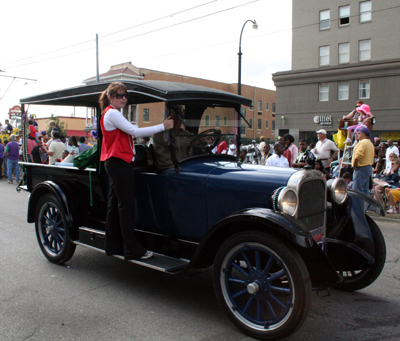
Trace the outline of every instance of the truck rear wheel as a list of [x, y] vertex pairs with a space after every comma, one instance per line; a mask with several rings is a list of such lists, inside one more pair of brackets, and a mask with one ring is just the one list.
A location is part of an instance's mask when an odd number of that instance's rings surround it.
[[231, 237], [220, 247], [215, 260], [213, 274], [214, 289], [220, 305], [232, 322], [245, 333], [257, 339], [273, 340], [287, 336], [296, 331], [303, 323], [308, 314], [311, 301], [311, 282], [306, 266], [297, 251], [288, 243], [271, 235], [251, 231], [237, 234]]
[[55, 264], [62, 264], [68, 261], [74, 254], [76, 246], [71, 240], [69, 236], [64, 212], [61, 205], [56, 197], [52, 194], [47, 194], [40, 198], [37, 206], [35, 216], [35, 226], [37, 239], [42, 252], [49, 261]]

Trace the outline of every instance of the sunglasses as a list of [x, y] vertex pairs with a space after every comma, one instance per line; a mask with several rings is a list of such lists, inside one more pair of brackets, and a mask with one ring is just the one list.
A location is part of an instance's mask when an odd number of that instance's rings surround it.
[[124, 96], [127, 100], [129, 96], [128, 94], [127, 94], [118, 93], [115, 95], [116, 99], [122, 99]]

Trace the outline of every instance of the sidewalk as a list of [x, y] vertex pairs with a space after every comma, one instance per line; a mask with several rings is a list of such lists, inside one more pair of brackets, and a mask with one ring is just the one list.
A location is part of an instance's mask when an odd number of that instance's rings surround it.
[[395, 222], [400, 222], [400, 214], [386, 214], [385, 216], [381, 216], [381, 215], [375, 213], [375, 212], [370, 211], [366, 213], [372, 218], [377, 219], [387, 220]]

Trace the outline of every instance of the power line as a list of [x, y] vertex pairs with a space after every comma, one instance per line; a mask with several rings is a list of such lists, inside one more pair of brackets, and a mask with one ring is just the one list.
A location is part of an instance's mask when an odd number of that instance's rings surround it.
[[[142, 60], [148, 60], [160, 58], [173, 55], [190, 52], [218, 46], [233, 43], [238, 41], [236, 40], [229, 40], [231, 41], [227, 41], [220, 43], [204, 46], [188, 50], [180, 51], [175, 52], [162, 55], [148, 58]], [[294, 28], [290, 28], [272, 32], [256, 35], [252, 37], [249, 37], [243, 39], [245, 40], [256, 39], [262, 37], [275, 34], [284, 33], [284, 32], [296, 30], [313, 26], [316, 26], [320, 24], [318, 21], [317, 23], [313, 23], [296, 27]], [[375, 13], [393, 9], [400, 8], [400, 6], [395, 6], [390, 8], [373, 11], [373, 13]], [[339, 21], [339, 19], [333, 19], [332, 22]], [[356, 14], [358, 15], [349, 16], [352, 17], [357, 17], [360, 15]], [[139, 62], [141, 61], [140, 59]]]
[[[189, 11], [196, 9], [200, 7], [208, 5], [215, 2], [222, 1], [220, 0], [213, 0], [206, 3], [201, 4], [197, 6], [193, 7], [180, 11], [171, 14], [155, 19], [121, 30], [107, 34], [100, 37], [98, 38], [102, 38], [117, 34], [122, 32], [142, 26], [161, 20], [168, 18], [172, 16], [178, 15], [183, 13]], [[3, 65], [11, 64], [22, 61], [57, 52], [74, 47], [88, 43], [93, 41], [93, 39], [92, 39], [81, 42], [61, 48], [36, 55], [28, 57], [13, 61], [3, 63]]]
[[[167, 29], [194, 21], [210, 16], [214, 15], [240, 7], [248, 5], [252, 3], [260, 1], [261, 0], [255, 0], [242, 4], [222, 10], [195, 18], [191, 19], [178, 23], [167, 26], [154, 30], [146, 32], [109, 43], [101, 44], [100, 47], [106, 46], [130, 39], [132, 39], [141, 36], [146, 35]], [[73, 52], [59, 56], [51, 57], [49, 58], [17, 65], [10, 66], [8, 69], [18, 67], [34, 64], [46, 61], [60, 58], [88, 51], [93, 49], [96, 47], [92, 47], [78, 51]], [[76, 44], [75, 46], [80, 44]]]
[[[101, 47], [106, 46], [124, 41], [130, 39], [160, 31], [176, 26], [177, 26], [193, 21], [197, 20], [226, 11], [250, 4], [260, 0], [255, 0], [250, 2], [229, 8], [209, 14], [195, 18], [161, 28], [136, 35], [112, 42], [101, 45]], [[273, 32], [270, 32], [245, 39], [253, 39], [261, 37], [268, 35], [281, 33], [289, 31], [299, 30], [300, 29], [318, 25], [321, 24], [318, 22], [296, 27]], [[54, 59], [56, 59], [76, 54], [95, 49], [93, 47], [82, 50], [73, 52], [67, 54], [33, 62], [11, 66], [8, 68], [18, 67], [42, 62]], [[233, 40], [225, 42], [201, 47], [189, 50], [163, 55], [145, 59], [155, 59], [167, 56], [199, 50], [206, 48], [227, 44], [234, 42]], [[376, 13], [395, 9], [400, 8], [400, 6], [395, 6], [388, 8], [379, 10], [371, 11], [371, 13]], [[350, 18], [358, 17], [360, 15], [358, 14], [350, 16]], [[331, 22], [339, 21], [339, 19], [330, 19]], [[118, 31], [107, 35], [116, 34], [122, 31]], [[145, 24], [141, 24], [136, 26], [130, 27], [132, 28]], [[210, 3], [206, 3], [202, 5], [206, 5]], [[152, 21], [158, 20], [157, 18]], [[189, 9], [184, 11], [191, 10]], [[177, 13], [184, 12], [182, 11]], [[77, 44], [72, 46], [79, 45]], [[166, 17], [162, 17], [161, 19]]]

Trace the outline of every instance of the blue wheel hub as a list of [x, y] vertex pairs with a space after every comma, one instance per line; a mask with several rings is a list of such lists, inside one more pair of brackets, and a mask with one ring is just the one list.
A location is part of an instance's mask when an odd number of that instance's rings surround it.
[[229, 304], [232, 310], [242, 322], [261, 329], [277, 328], [289, 318], [294, 302], [294, 297], [292, 279], [288, 270], [282, 261], [279, 256], [265, 246], [257, 243], [240, 244], [230, 251], [226, 256], [223, 263], [223, 269], [221, 275], [222, 290], [225, 298]]
[[63, 220], [60, 212], [57, 207], [49, 203], [42, 207], [42, 210], [39, 221], [40, 227], [41, 241], [47, 252], [51, 254], [56, 255], [61, 252], [64, 244], [65, 236], [65, 229], [63, 225]]

